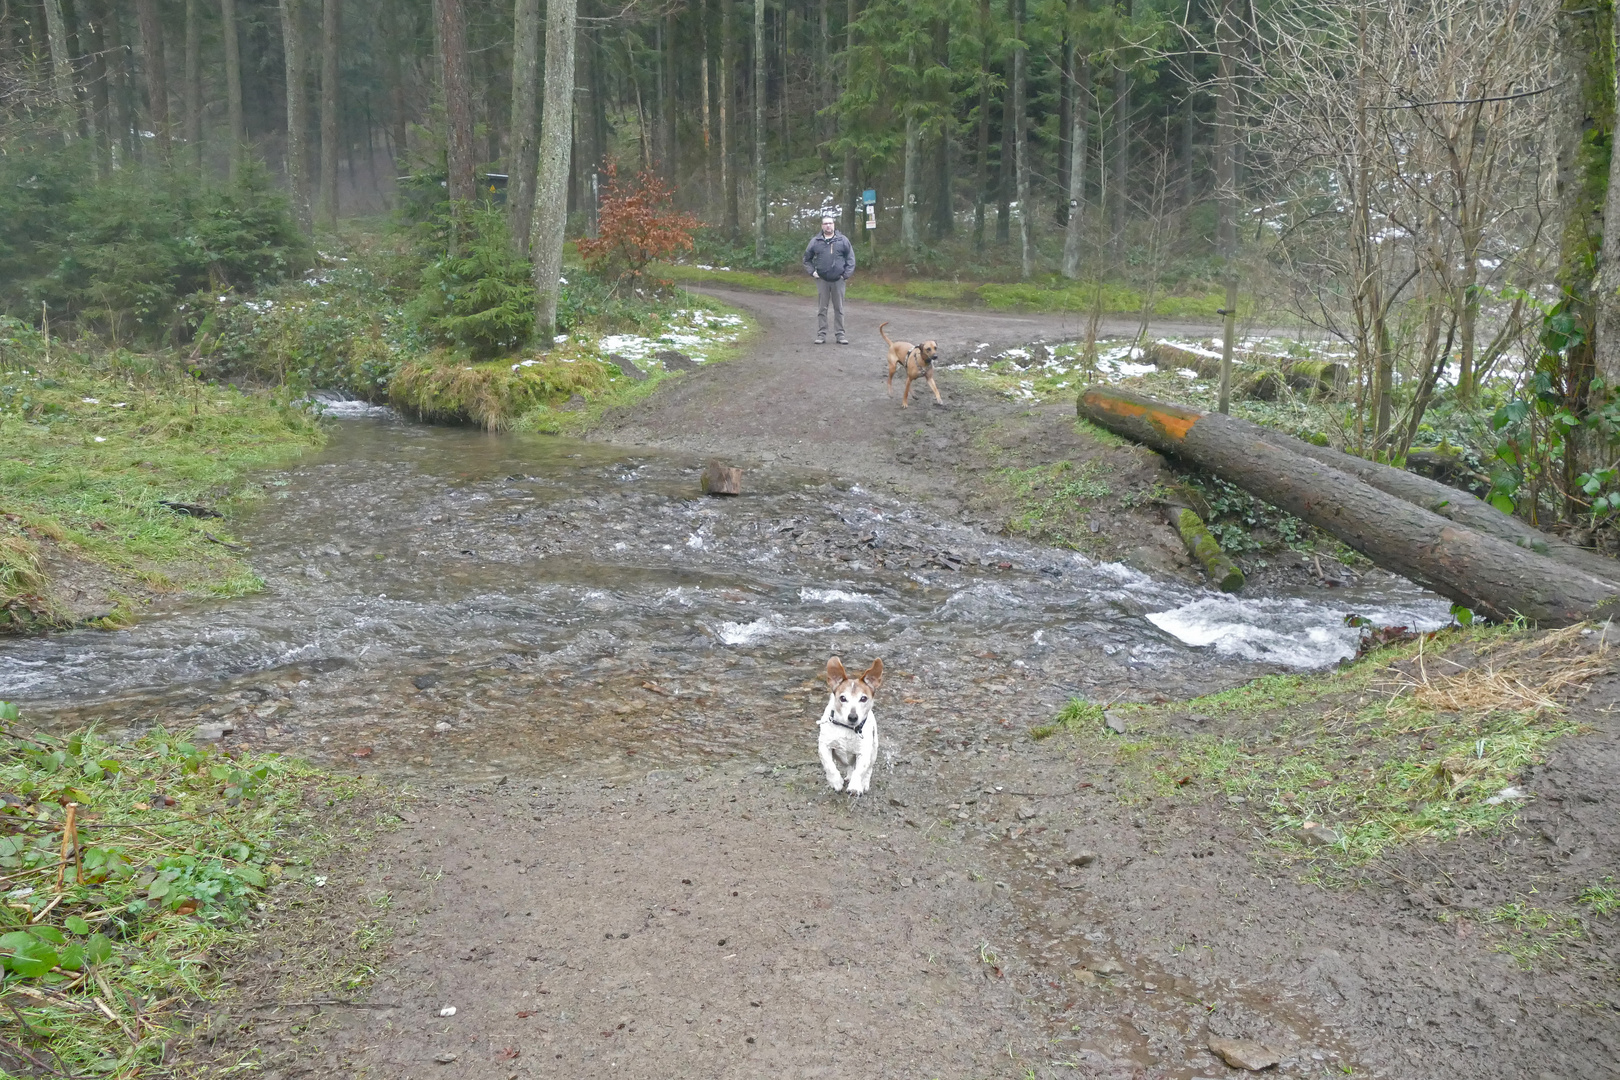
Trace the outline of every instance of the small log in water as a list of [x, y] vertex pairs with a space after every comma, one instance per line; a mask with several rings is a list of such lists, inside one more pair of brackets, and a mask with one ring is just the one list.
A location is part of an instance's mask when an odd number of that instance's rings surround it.
[[[1083, 418], [1196, 465], [1329, 533], [1377, 563], [1487, 617], [1504, 620], [1520, 616], [1544, 626], [1560, 626], [1620, 611], [1620, 569], [1605, 566], [1602, 575], [1476, 529], [1388, 493], [1351, 472], [1328, 465], [1306, 450], [1323, 450], [1230, 417], [1198, 411], [1107, 388], [1093, 388], [1080, 397], [1077, 410]], [[1462, 492], [1450, 492], [1451, 499], [1469, 498]]]
[[1190, 509], [1171, 506], [1168, 513], [1170, 524], [1178, 531], [1189, 554], [1201, 565], [1209, 579], [1220, 591], [1231, 593], [1239, 592], [1245, 583], [1245, 574], [1223, 550], [1197, 513]]
[[703, 472], [701, 479], [701, 488], [706, 495], [740, 495], [742, 471], [740, 468], [727, 466], [717, 461], [711, 461]]

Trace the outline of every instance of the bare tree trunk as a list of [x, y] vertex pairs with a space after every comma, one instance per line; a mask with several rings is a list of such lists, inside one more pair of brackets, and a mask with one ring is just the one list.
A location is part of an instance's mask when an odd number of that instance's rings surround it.
[[715, 146], [710, 79], [711, 67], [710, 44], [710, 30], [707, 12], [707, 0], [700, 7], [699, 25], [702, 36], [701, 75], [701, 86], [703, 117], [703, 181], [704, 187], [703, 202], [705, 218], [712, 221], [715, 207], [713, 180], [714, 151]]
[[1016, 180], [1013, 174], [1015, 163], [1014, 134], [1017, 124], [1014, 114], [1014, 98], [1010, 77], [1009, 84], [1002, 92], [1002, 122], [997, 184], [997, 217], [996, 238], [998, 243], [1004, 245], [1010, 242], [1010, 205]]
[[765, 69], [765, 20], [766, 0], [755, 0], [753, 73], [754, 123], [755, 218], [754, 226], [755, 258], [761, 260], [765, 259], [768, 198], [766, 170], [766, 116], [765, 103], [767, 88]]
[[[1612, 80], [1613, 58], [1606, 54], [1611, 41], [1605, 39], [1613, 13], [1611, 4], [1593, 5], [1582, 0], [1562, 0], [1557, 47], [1561, 96], [1556, 176], [1559, 207], [1563, 224], [1556, 281], [1563, 298], [1564, 311], [1585, 334], [1564, 352], [1565, 404], [1580, 418], [1591, 408], [1590, 383], [1595, 371], [1596, 307], [1594, 272], [1600, 262], [1606, 211], [1604, 189], [1613, 164], [1607, 137], [1614, 131], [1616, 86]], [[1565, 515], [1573, 517], [1581, 509], [1572, 496], [1588, 456], [1587, 439], [1579, 428], [1570, 429], [1564, 443], [1562, 488], [1566, 494]]]
[[1021, 256], [1021, 277], [1026, 280], [1033, 275], [1033, 249], [1031, 233], [1033, 209], [1030, 205], [1031, 194], [1026, 89], [1027, 50], [1023, 42], [1025, 10], [1025, 0], [1014, 0], [1014, 35], [1018, 42], [1014, 54], [1013, 92], [1015, 123], [1015, 162], [1017, 189]]
[[[1076, 45], [1070, 26], [1072, 20], [1074, 0], [1066, 0], [1059, 49], [1058, 77], [1059, 87], [1059, 105], [1057, 123], [1058, 140], [1056, 188], [1060, 193], [1066, 197], [1069, 188], [1069, 170], [1072, 156], [1070, 142], [1072, 127], [1071, 118], [1075, 103], [1074, 69]], [[1056, 220], [1058, 225], [1066, 226], [1070, 210], [1067, 199], [1061, 196], [1056, 202]]]
[[981, 58], [979, 75], [978, 123], [976, 153], [975, 211], [973, 237], [974, 251], [982, 253], [985, 245], [986, 206], [989, 171], [990, 90], [989, 75], [991, 52], [989, 37], [990, 27], [990, 0], [979, 0], [978, 25], [981, 44]]
[[459, 219], [476, 196], [472, 106], [463, 0], [438, 0], [440, 46], [443, 72], [442, 91], [446, 113], [448, 186], [452, 218]]
[[225, 75], [230, 142], [228, 166], [230, 179], [234, 181], [240, 176], [240, 158], [245, 151], [247, 141], [242, 90], [242, 76], [241, 57], [236, 14], [236, 0], [220, 0], [222, 24], [221, 30], [224, 48]]
[[323, 0], [322, 41], [322, 70], [321, 74], [319, 203], [321, 220], [329, 227], [335, 227], [338, 211], [337, 176], [339, 129], [339, 64], [340, 0]]
[[75, 100], [71, 55], [61, 0], [43, 0], [49, 52], [51, 58], [53, 95], [61, 115], [61, 127], [64, 140], [70, 143], [77, 133], [77, 119], [74, 108]]
[[[861, 213], [856, 205], [857, 193], [857, 161], [853, 142], [848, 142], [845, 149], [843, 175], [846, 234], [852, 241], [859, 227]], [[847, 85], [853, 78], [857, 15], [857, 0], [847, 0], [846, 15], [845, 79]], [[842, 121], [847, 135], [851, 121], [846, 119]]]
[[736, 104], [736, 69], [737, 57], [734, 0], [721, 0], [720, 109], [723, 216], [722, 229], [729, 240], [737, 242], [740, 232], [739, 181], [737, 155]]
[[1234, 0], [1221, 0], [1220, 16], [1216, 31], [1218, 58], [1219, 87], [1216, 108], [1216, 149], [1217, 254], [1221, 262], [1226, 291], [1223, 313], [1223, 340], [1217, 411], [1224, 414], [1229, 412], [1232, 352], [1234, 343], [1237, 284], [1235, 261], [1236, 245], [1235, 142], [1236, 102], [1233, 9]]
[[548, 0], [545, 46], [545, 80], [538, 174], [530, 249], [536, 297], [535, 333], [543, 345], [549, 347], [555, 340], [563, 249], [567, 220], [567, 191], [573, 115], [577, 0]]
[[148, 115], [152, 124], [158, 155], [167, 164], [171, 155], [171, 138], [168, 115], [168, 96], [162, 28], [155, 0], [136, 0], [137, 19], [142, 48], [148, 99]]
[[514, 41], [512, 79], [511, 146], [508, 188], [508, 207], [510, 231], [514, 249], [521, 258], [529, 253], [529, 226], [535, 206], [534, 189], [538, 167], [537, 148], [537, 96], [539, 77], [540, 0], [516, 0], [514, 8]]
[[93, 142], [93, 158], [96, 176], [102, 177], [111, 160], [110, 149], [114, 135], [111, 102], [112, 74], [106, 58], [107, 48], [102, 4], [92, 0], [87, 6], [87, 17], [84, 21], [84, 51], [86, 55], [86, 108], [89, 121], [89, 135]]
[[306, 146], [307, 106], [305, 94], [305, 49], [302, 19], [302, 0], [280, 0], [283, 31], [283, 44], [286, 87], [287, 130], [286, 137], [286, 175], [296, 220], [301, 230], [307, 234], [311, 231], [311, 218], [307, 187], [307, 157]]
[[102, 8], [109, 82], [109, 152], [111, 169], [116, 170], [125, 162], [135, 162], [137, 152], [133, 134], [134, 112], [132, 80], [122, 24], [122, 9], [110, 0], [103, 0]]
[[815, 43], [815, 72], [818, 148], [824, 174], [830, 180], [831, 158], [826, 144], [836, 135], [828, 109], [833, 105], [834, 94], [829, 52], [830, 46], [829, 0], [817, 0], [819, 28]]
[[[919, 132], [916, 112], [915, 89], [914, 85], [906, 94], [902, 106], [905, 111], [905, 125], [901, 227], [901, 237], [902, 247], [908, 257], [915, 256], [918, 248], [917, 221], [917, 205]], [[916, 66], [916, 55], [914, 46], [908, 53], [908, 66], [914, 71]]]
[[[1611, 146], [1607, 185], [1603, 207], [1602, 240], [1595, 292], [1596, 296], [1594, 364], [1595, 374], [1603, 380], [1607, 394], [1620, 400], [1620, 149]], [[1620, 14], [1612, 18], [1615, 48], [1620, 51]], [[1620, 102], [1620, 81], [1610, 90]], [[1468, 328], [1472, 334], [1472, 319]]]
[[1084, 234], [1087, 221], [1085, 183], [1087, 172], [1087, 152], [1089, 148], [1090, 72], [1089, 58], [1081, 56], [1074, 67], [1076, 82], [1071, 113], [1070, 150], [1071, 156], [1068, 175], [1068, 191], [1069, 213], [1065, 238], [1062, 271], [1064, 278], [1078, 280]]
[[[935, 171], [931, 232], [937, 241], [955, 233], [954, 174], [953, 168], [956, 151], [952, 118], [953, 103], [950, 89], [946, 87], [936, 95], [936, 106], [943, 111], [947, 121], [940, 125], [939, 140], [934, 157]], [[950, 25], [948, 19], [940, 18], [934, 21], [934, 57], [937, 66], [950, 70]]]
[[1110, 163], [1114, 173], [1111, 186], [1110, 239], [1110, 252], [1116, 262], [1123, 257], [1127, 210], [1126, 185], [1128, 181], [1130, 133], [1130, 72], [1124, 65], [1117, 62], [1114, 68], [1113, 143]]
[[201, 36], [200, 0], [186, 0], [185, 13], [185, 40], [184, 137], [187, 143], [186, 156], [191, 166], [200, 174], [203, 164], [202, 118]]

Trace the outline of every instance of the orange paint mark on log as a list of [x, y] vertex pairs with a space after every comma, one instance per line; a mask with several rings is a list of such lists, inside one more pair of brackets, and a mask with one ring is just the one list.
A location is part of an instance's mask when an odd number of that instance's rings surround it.
[[1106, 392], [1088, 391], [1085, 397], [1087, 404], [1100, 411], [1128, 418], [1145, 420], [1173, 442], [1181, 442], [1203, 414], [1198, 412], [1134, 400]]

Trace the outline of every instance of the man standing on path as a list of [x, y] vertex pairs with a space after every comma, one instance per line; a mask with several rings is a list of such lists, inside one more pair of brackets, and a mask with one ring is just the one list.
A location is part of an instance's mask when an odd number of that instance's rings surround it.
[[820, 233], [811, 239], [803, 257], [803, 265], [818, 282], [818, 331], [815, 344], [825, 344], [828, 327], [828, 304], [833, 308], [835, 340], [841, 345], [850, 344], [845, 332], [843, 310], [845, 282], [855, 269], [856, 262], [852, 244], [843, 234], [837, 231], [835, 218], [829, 215], [823, 218]]

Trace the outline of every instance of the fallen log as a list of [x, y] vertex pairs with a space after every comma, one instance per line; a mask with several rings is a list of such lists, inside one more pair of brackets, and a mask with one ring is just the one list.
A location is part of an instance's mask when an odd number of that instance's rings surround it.
[[1245, 582], [1245, 574], [1220, 547], [1218, 542], [1208, 530], [1202, 518], [1193, 510], [1184, 507], [1170, 506], [1167, 512], [1171, 526], [1177, 530], [1188, 552], [1202, 567], [1210, 580], [1221, 592], [1234, 593], [1241, 590]]
[[1473, 530], [1549, 557], [1592, 575], [1620, 583], [1620, 565], [1592, 551], [1571, 545], [1495, 508], [1470, 493], [1429, 478], [1330, 448], [1309, 443], [1241, 419], [1222, 416], [1218, 421], [1287, 450], [1293, 451], [1352, 475], [1375, 488], [1404, 501], [1423, 508]]
[[1113, 389], [1095, 388], [1080, 396], [1077, 408], [1083, 418], [1201, 467], [1334, 536], [1383, 567], [1427, 587], [1481, 615], [1501, 621], [1521, 617], [1545, 626], [1559, 626], [1620, 612], [1620, 581], [1597, 575], [1460, 524], [1376, 488], [1365, 480], [1277, 442], [1298, 442], [1220, 414], [1207, 414]]

